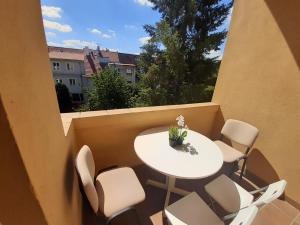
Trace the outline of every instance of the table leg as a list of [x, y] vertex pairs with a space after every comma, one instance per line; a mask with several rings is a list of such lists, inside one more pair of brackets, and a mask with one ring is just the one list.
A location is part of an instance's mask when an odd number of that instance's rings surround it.
[[166, 183], [162, 183], [157, 181], [151, 180], [147, 180], [147, 185], [149, 185], [162, 189], [167, 190], [167, 194], [165, 202], [165, 207], [167, 206], [169, 202], [170, 194], [171, 192], [184, 196], [190, 194], [191, 192], [175, 187], [176, 178], [175, 177], [171, 177], [167, 176], [166, 179]]
[[166, 208], [168, 206], [170, 197], [170, 192], [171, 194], [172, 189], [176, 188], [175, 187], [176, 178], [172, 177], [166, 177], [167, 181], [166, 179], [167, 183], [167, 193], [165, 201], [164, 208]]

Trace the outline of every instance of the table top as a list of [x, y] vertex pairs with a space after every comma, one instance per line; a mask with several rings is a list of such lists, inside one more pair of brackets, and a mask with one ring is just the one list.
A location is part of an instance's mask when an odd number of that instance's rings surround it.
[[159, 127], [146, 130], [139, 134], [136, 138], [134, 144], [135, 151], [138, 157], [147, 165], [165, 175], [186, 179], [196, 179], [208, 177], [219, 171], [223, 163], [223, 157], [222, 153], [216, 144], [208, 138], [201, 134], [191, 130], [188, 130], [188, 134], [182, 146], [179, 146], [174, 148], [169, 145], [168, 127]]

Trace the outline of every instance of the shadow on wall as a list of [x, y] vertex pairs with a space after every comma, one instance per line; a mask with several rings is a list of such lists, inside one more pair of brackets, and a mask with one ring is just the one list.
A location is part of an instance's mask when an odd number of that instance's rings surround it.
[[280, 178], [271, 164], [262, 153], [262, 151], [256, 148], [254, 148], [250, 153], [248, 157], [247, 164], [247, 177], [248, 177], [255, 182], [254, 183], [261, 187], [274, 182], [280, 180]]
[[75, 185], [78, 185], [74, 178], [75, 178], [75, 169], [74, 158], [71, 151], [69, 151], [66, 162], [65, 169], [65, 177], [64, 181], [65, 187], [66, 196], [69, 203], [73, 202], [72, 201], [72, 198]]
[[216, 140], [220, 138], [220, 133], [222, 128], [225, 123], [225, 120], [223, 114], [221, 110], [221, 108], [220, 106], [217, 112], [214, 120], [213, 127], [210, 137], [212, 140]]
[[300, 41], [299, 43], [300, 35], [300, 25], [299, 27], [300, 16], [299, 12], [300, 6], [300, 1], [290, 0], [281, 1], [279, 0], [265, 0], [266, 3], [278, 25], [285, 39], [288, 46], [292, 53], [299, 68], [300, 68]]
[[[276, 171], [271, 164], [263, 154], [261, 150], [259, 149], [254, 147], [248, 156], [246, 171], [246, 177], [253, 181], [257, 186], [262, 187], [279, 180], [280, 179]], [[221, 108], [217, 112], [214, 123], [214, 127], [211, 134], [211, 138], [214, 140], [218, 139], [220, 137], [220, 133], [225, 121]], [[230, 141], [229, 141], [225, 138], [224, 140], [227, 144], [232, 145]], [[238, 146], [232, 146], [236, 148]], [[258, 136], [259, 140], [260, 136]]]

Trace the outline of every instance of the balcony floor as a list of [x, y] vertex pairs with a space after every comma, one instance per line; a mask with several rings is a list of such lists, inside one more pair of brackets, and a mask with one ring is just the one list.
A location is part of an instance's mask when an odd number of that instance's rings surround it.
[[[162, 211], [166, 194], [166, 191], [150, 186], [146, 185], [147, 179], [152, 179], [163, 182], [165, 181], [165, 177], [157, 172], [144, 165], [139, 166], [134, 168], [134, 169], [144, 188], [146, 193], [146, 200], [137, 206], [137, 212], [131, 211], [124, 213], [112, 221], [112, 225], [133, 225], [137, 224], [148, 225], [168, 225], [167, 221], [162, 218]], [[277, 200], [272, 203], [262, 208], [253, 223], [253, 225], [300, 225], [300, 212], [288, 203], [281, 200]], [[199, 180], [176, 180], [176, 186], [189, 191], [195, 191], [209, 204], [209, 200], [204, 190], [204, 185], [221, 173], [228, 171], [225, 166], [221, 172], [210, 178]], [[87, 225], [96, 225], [105, 224], [104, 220], [101, 216], [97, 216], [93, 214], [91, 209], [84, 198], [83, 215], [83, 219], [82, 224]], [[170, 203], [174, 202], [181, 198], [181, 196], [175, 194], [171, 194]], [[224, 211], [216, 205], [216, 209], [219, 216], [227, 215]], [[241, 185], [248, 190], [253, 190], [250, 185], [243, 181], [242, 181]], [[235, 181], [239, 181], [238, 177], [234, 177]]]

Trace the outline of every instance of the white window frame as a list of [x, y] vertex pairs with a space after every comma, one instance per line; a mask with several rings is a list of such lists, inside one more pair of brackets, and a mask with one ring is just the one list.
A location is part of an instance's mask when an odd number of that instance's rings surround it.
[[56, 78], [55, 80], [57, 84], [59, 84], [57, 83], [63, 84], [63, 80], [59, 78]]
[[[77, 83], [75, 78], [70, 78], [69, 81], [70, 86], [75, 86], [76, 84]], [[74, 81], [74, 82], [73, 83], [73, 81]]]
[[[59, 71], [60, 69], [60, 62], [54, 61], [52, 63], [52, 67], [54, 71]], [[58, 65], [55, 65], [56, 64]]]
[[[74, 71], [74, 64], [71, 62], [67, 62], [66, 65], [66, 70], [70, 72]], [[69, 65], [69, 69], [68, 67]]]

